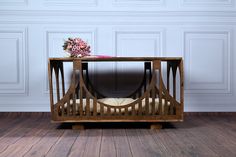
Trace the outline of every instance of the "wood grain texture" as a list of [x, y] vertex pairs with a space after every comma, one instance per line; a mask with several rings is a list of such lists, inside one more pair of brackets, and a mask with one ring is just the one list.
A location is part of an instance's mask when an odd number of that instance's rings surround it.
[[[87, 57], [83, 58], [49, 58], [49, 72], [50, 102], [52, 117], [52, 121], [57, 122], [91, 122], [95, 121], [100, 122], [138, 122], [142, 121], [151, 122], [179, 122], [183, 121], [183, 98], [184, 94], [183, 81], [184, 80], [183, 73], [183, 63], [181, 57], [112, 57], [106, 58]], [[132, 94], [128, 96], [124, 96], [124, 98], [133, 98], [133, 101], [123, 105], [115, 105], [110, 102], [104, 103], [106, 102], [99, 101], [98, 97], [103, 98], [93, 86], [89, 78], [88, 70], [89, 62], [98, 62], [96, 61], [121, 62], [119, 61], [131, 62], [135, 62], [139, 61], [144, 63], [144, 71], [143, 80], [137, 89], [132, 92]], [[73, 65], [73, 70], [70, 87], [62, 97], [60, 93], [64, 92], [59, 85], [60, 80], [64, 78], [59, 77], [59, 73], [63, 73], [63, 62], [71, 62]], [[168, 90], [169, 84], [166, 89], [163, 78], [162, 69], [162, 62], [166, 62], [172, 70], [173, 92], [170, 94]], [[177, 68], [179, 68], [180, 78], [178, 82], [179, 87], [180, 100], [176, 100], [176, 91], [177, 93], [176, 85], [177, 83], [175, 79]], [[75, 95], [77, 94], [78, 104], [75, 99]], [[54, 94], [57, 99], [53, 100]], [[77, 105], [81, 106], [76, 110]], [[167, 103], [163, 106], [163, 101]], [[53, 82], [57, 82], [55, 86]], [[54, 88], [56, 92], [52, 92]], [[113, 111], [120, 111], [114, 113]], [[60, 75], [64, 77], [64, 74]], [[170, 110], [168, 109], [170, 105]]]
[[107, 157], [116, 156], [116, 152], [115, 141], [113, 135], [112, 130], [108, 129], [104, 129], [102, 133], [103, 133], [101, 144], [100, 156]]
[[0, 135], [0, 156], [7, 157], [22, 157], [55, 156], [84, 157], [93, 156], [108, 157], [112, 156], [121, 157], [165, 157], [169, 156], [174, 157], [193, 157], [197, 156], [202, 157], [232, 157], [236, 156], [236, 127], [235, 123], [236, 119], [236, 114], [221, 113], [220, 115], [214, 114], [200, 115], [202, 114], [187, 115], [184, 122], [180, 123], [166, 123], [163, 129], [158, 131], [149, 129], [149, 125], [145, 123], [85, 123], [88, 129], [84, 130], [71, 130], [72, 124], [58, 124], [50, 123], [50, 113], [0, 113], [1, 120], [0, 122], [2, 131]]
[[49, 151], [56, 143], [60, 138], [64, 132], [59, 130], [49, 129], [49, 131], [44, 135], [46, 136], [42, 136], [41, 140], [30, 149], [24, 156], [25, 157], [34, 157], [45, 156]]
[[[13, 152], [9, 151], [6, 151], [10, 146], [10, 150], [14, 150], [15, 147], [13, 146], [12, 145], [16, 143], [22, 139], [24, 137], [30, 134], [33, 128], [34, 129], [36, 127], [35, 123], [41, 118], [42, 118], [41, 116], [37, 116], [37, 118], [31, 119], [31, 116], [28, 117], [26, 116], [19, 117], [13, 116], [11, 120], [10, 118], [3, 122], [12, 124], [11, 121], [15, 122], [15, 118], [19, 118], [20, 120], [17, 125], [12, 125], [10, 129], [2, 135], [1, 134], [0, 141], [0, 153], [4, 153], [7, 156], [10, 152], [10, 154]], [[3, 127], [4, 129], [4, 124]]]
[[66, 157], [70, 154], [71, 148], [74, 143], [76, 139], [79, 134], [79, 132], [74, 130], [65, 130], [65, 132], [63, 134], [57, 142], [49, 151], [46, 155], [48, 157], [56, 157], [54, 156]]
[[101, 152], [100, 149], [101, 151], [101, 141], [103, 136], [102, 134], [103, 130], [100, 129], [96, 130], [92, 130], [88, 131], [87, 137], [88, 136], [86, 147], [84, 151], [84, 156], [99, 157]]
[[79, 157], [77, 156], [81, 157], [86, 155], [84, 154], [85, 150], [86, 146], [87, 148], [88, 135], [88, 131], [83, 130], [79, 132], [79, 137], [78, 135], [74, 143], [71, 148], [70, 152], [68, 156], [71, 157]]
[[109, 62], [114, 61], [147, 61], [158, 60], [167, 61], [180, 60], [178, 61], [182, 60], [182, 57], [112, 57], [104, 58], [90, 57], [78, 58], [67, 57], [63, 58], [50, 58], [50, 60], [57, 61], [69, 61], [67, 62], [76, 60], [85, 61], [94, 61], [92, 62], [97, 61], [97, 62], [101, 61], [111, 61]]
[[127, 157], [131, 157], [132, 155], [130, 148], [130, 145], [124, 129], [115, 129], [113, 130], [112, 131], [113, 137], [115, 145], [116, 152], [116, 156], [118, 157], [122, 157], [126, 156]]

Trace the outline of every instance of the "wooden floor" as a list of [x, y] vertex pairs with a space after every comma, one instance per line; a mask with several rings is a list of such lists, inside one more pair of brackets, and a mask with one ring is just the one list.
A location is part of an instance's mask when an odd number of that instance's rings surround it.
[[117, 157], [157, 157], [161, 156], [166, 157], [213, 157], [217, 156], [226, 157], [236, 157], [236, 115], [186, 115], [184, 123], [173, 123], [165, 124], [165, 128], [159, 131], [149, 129], [147, 124], [139, 123], [94, 123], [86, 125], [86, 130], [71, 130], [71, 125], [50, 124], [50, 113], [0, 113], [0, 156], [5, 157], [9, 156], [14, 157], [21, 157], [19, 156], [32, 157], [48, 156], [55, 157], [63, 157], [67, 156], [74, 157], [82, 156], [87, 157]]

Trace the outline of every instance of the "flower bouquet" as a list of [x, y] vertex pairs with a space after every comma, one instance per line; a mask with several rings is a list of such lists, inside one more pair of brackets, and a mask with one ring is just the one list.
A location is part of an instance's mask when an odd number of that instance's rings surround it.
[[67, 38], [69, 39], [65, 41], [63, 47], [64, 50], [70, 54], [70, 57], [81, 57], [90, 56], [90, 47], [86, 42], [79, 38]]

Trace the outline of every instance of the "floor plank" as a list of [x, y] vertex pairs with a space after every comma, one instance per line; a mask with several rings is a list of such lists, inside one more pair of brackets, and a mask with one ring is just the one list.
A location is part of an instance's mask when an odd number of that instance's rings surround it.
[[112, 132], [114, 140], [116, 152], [116, 156], [119, 157], [132, 157], [132, 153], [131, 152], [130, 147], [127, 136], [126, 137], [126, 133], [124, 129], [115, 129], [113, 130], [112, 131]]
[[104, 129], [103, 132], [102, 140], [101, 143], [100, 156], [105, 157], [109, 157], [116, 156], [116, 150], [114, 138], [112, 132], [112, 130], [110, 129]]
[[[217, 118], [214, 118], [214, 122], [209, 121], [207, 125], [205, 125], [205, 127], [199, 129], [199, 131], [205, 130], [204, 135], [206, 135], [202, 137], [202, 139], [208, 146], [209, 147], [220, 156], [236, 156], [236, 152], [235, 151], [231, 151], [234, 150], [236, 150], [236, 141], [232, 139], [236, 139], [235, 135], [231, 133], [228, 132], [224, 127], [221, 126], [222, 129], [220, 129], [219, 130], [217, 121], [218, 122]], [[209, 120], [209, 116], [208, 118], [199, 117], [199, 125], [203, 125], [206, 121], [207, 120]], [[229, 149], [228, 146], [231, 146], [235, 148], [233, 150]], [[223, 122], [219, 123], [219, 124], [223, 124]], [[222, 130], [223, 128], [225, 129], [223, 130]]]
[[81, 130], [73, 145], [72, 146], [70, 153], [68, 156], [71, 157], [80, 157], [84, 155], [82, 154], [84, 154], [88, 139], [88, 131], [84, 130]]
[[147, 152], [152, 152], [151, 154], [155, 155], [156, 153], [159, 156], [169, 156], [169, 154], [165, 147], [159, 143], [155, 141], [152, 137], [151, 135], [150, 137], [150, 132], [153, 130], [141, 129], [137, 129], [137, 134], [140, 140], [144, 145], [145, 146], [145, 150], [149, 151]]
[[[113, 125], [109, 123], [105, 124], [93, 123], [89, 124], [89, 129], [81, 130], [71, 130], [71, 125], [63, 125], [50, 123], [50, 114], [46, 113], [0, 113], [1, 120], [0, 123], [0, 156], [7, 157], [13, 157], [17, 156], [31, 157], [46, 156], [75, 157], [79, 156], [84, 157], [108, 157], [112, 156], [121, 157], [192, 157], [236, 157], [236, 127], [235, 123], [236, 119], [236, 114], [222, 115], [211, 114], [203, 115], [196, 115], [192, 114], [185, 116], [185, 121], [181, 123], [169, 123], [165, 124], [163, 129], [159, 130], [151, 130], [147, 127], [135, 128], [128, 124], [126, 125]], [[116, 126], [114, 128], [110, 126]]]
[[15, 117], [7, 118], [1, 118], [0, 125], [1, 126], [0, 129], [0, 138], [5, 135], [7, 135], [5, 134], [12, 130], [12, 126], [18, 127], [22, 124], [20, 122], [24, 121], [25, 120], [21, 117], [13, 116]]
[[[21, 119], [21, 123], [20, 121], [19, 124], [16, 125], [4, 135], [1, 137], [0, 142], [0, 157], [2, 153], [7, 150], [8, 147], [13, 144], [20, 140], [20, 139], [26, 135], [31, 133], [33, 128], [38, 125], [37, 123], [41, 121], [37, 121], [42, 117], [38, 117], [34, 119], [24, 119], [26, 118]], [[44, 123], [43, 125], [45, 125]]]
[[66, 130], [57, 142], [49, 151], [46, 155], [46, 157], [66, 157], [70, 154], [71, 148], [74, 143], [76, 139], [79, 134], [79, 131], [77, 130]]
[[103, 135], [103, 130], [101, 129], [93, 129], [89, 130], [85, 130], [89, 133], [87, 135], [88, 137], [87, 142], [85, 150], [83, 154], [83, 157], [98, 157], [100, 156], [101, 144], [102, 139]]
[[139, 131], [138, 131], [135, 129], [129, 130], [127, 129], [126, 131], [130, 145], [130, 146], [132, 153], [133, 156], [138, 157], [149, 156], [154, 157], [154, 156], [158, 157], [163, 155], [159, 148], [157, 147], [155, 142], [151, 140], [149, 142], [150, 138], [143, 137], [146, 135]]
[[167, 150], [167, 151], [169, 154], [169, 156], [178, 157], [184, 157], [188, 156], [184, 151], [183, 149], [182, 151], [181, 145], [176, 144], [175, 141], [176, 143], [175, 139], [171, 138], [169, 134], [168, 135], [169, 130], [162, 130], [158, 131], [155, 131], [155, 132], [152, 136], [155, 140], [157, 143], [161, 143]]
[[49, 125], [49, 123], [45, 123], [44, 121], [40, 121], [38, 125], [35, 125], [35, 122], [34, 125], [35, 126], [25, 129], [23, 129], [17, 132], [21, 134], [24, 135], [13, 143], [7, 146], [6, 149], [3, 150], [0, 155], [5, 157], [6, 156], [22, 156], [35, 144], [46, 134], [47, 130], [45, 130]]
[[55, 143], [57, 142], [64, 132], [63, 130], [56, 130], [52, 129], [48, 131], [48, 134], [47, 132], [43, 138], [42, 136], [42, 139], [35, 145], [26, 153], [25, 153], [24, 157], [34, 157], [45, 156]]

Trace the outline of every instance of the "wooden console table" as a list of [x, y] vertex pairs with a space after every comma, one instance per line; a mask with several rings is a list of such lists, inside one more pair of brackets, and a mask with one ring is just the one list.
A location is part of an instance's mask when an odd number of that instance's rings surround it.
[[[53, 122], [166, 122], [183, 121], [184, 94], [184, 87], [183, 64], [182, 58], [170, 57], [122, 57], [100, 58], [92, 58], [49, 58], [48, 66], [48, 70], [50, 93], [50, 103]], [[137, 90], [127, 97], [121, 98], [108, 98], [99, 93], [96, 89], [93, 88], [88, 76], [88, 66], [90, 62], [144, 62], [144, 75], [142, 83]], [[73, 62], [73, 74], [70, 86], [66, 92], [65, 90], [64, 71], [63, 64], [66, 62]], [[167, 76], [165, 85], [162, 73], [162, 63], [165, 63]], [[177, 75], [179, 76], [177, 80]]]

